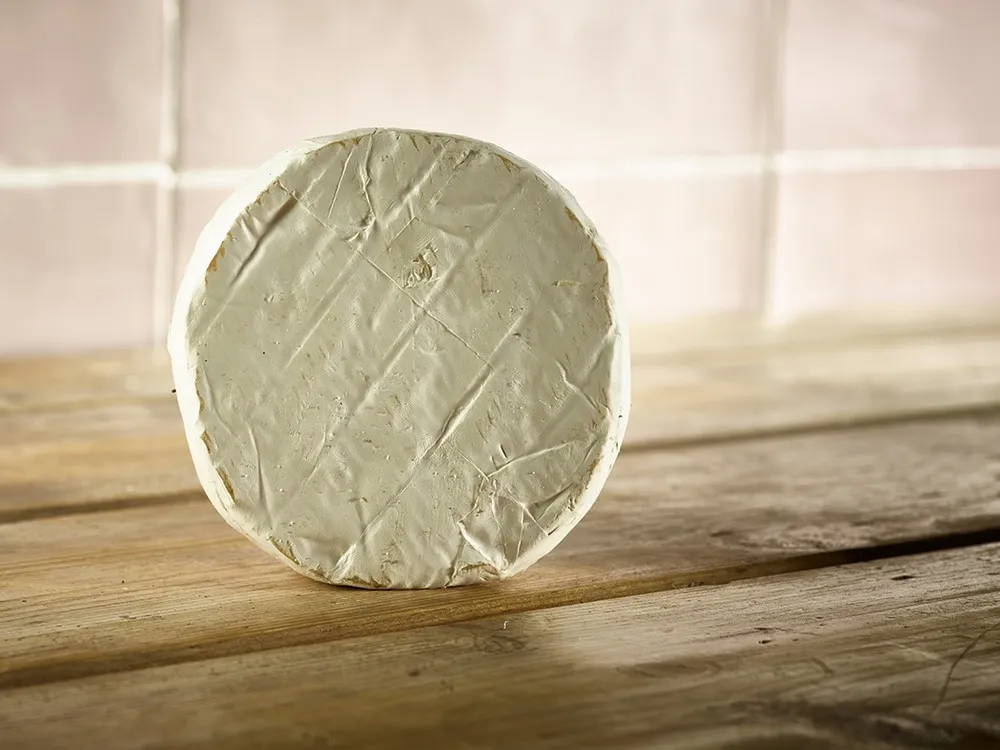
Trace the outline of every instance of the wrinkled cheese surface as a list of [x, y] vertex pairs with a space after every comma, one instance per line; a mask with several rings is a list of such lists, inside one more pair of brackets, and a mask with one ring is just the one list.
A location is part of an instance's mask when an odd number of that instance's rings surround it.
[[593, 504], [618, 454], [629, 406], [628, 351], [617, 268], [598, 234], [567, 191], [537, 168], [494, 146], [458, 136], [379, 129], [305, 141], [270, 160], [227, 200], [203, 232], [183, 279], [170, 331], [169, 344], [180, 407], [198, 476], [214, 506], [233, 527], [295, 569], [321, 581], [370, 588], [443, 587], [510, 577], [555, 547]]

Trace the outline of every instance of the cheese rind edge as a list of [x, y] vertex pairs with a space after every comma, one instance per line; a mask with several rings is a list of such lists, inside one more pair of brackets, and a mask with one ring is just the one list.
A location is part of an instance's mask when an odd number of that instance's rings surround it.
[[[178, 401], [197, 475], [211, 501], [227, 522], [273, 556], [303, 574], [318, 580], [371, 588], [398, 588], [460, 584], [508, 577], [526, 568], [553, 549], [593, 504], [614, 464], [628, 418], [630, 391], [627, 326], [625, 322], [620, 275], [614, 259], [594, 227], [567, 190], [542, 171], [503, 149], [467, 138], [414, 131], [366, 129], [303, 142], [277, 155], [255, 171], [222, 205], [201, 234], [181, 284], [168, 339]], [[458, 564], [463, 551], [459, 550], [446, 577], [433, 572], [442, 566], [432, 560], [420, 560], [420, 572], [408, 577], [405, 563], [380, 567], [375, 575], [372, 561], [344, 560], [345, 552], [324, 563], [310, 564], [321, 557], [322, 544], [309, 546], [293, 533], [276, 534], [278, 525], [287, 532], [294, 518], [262, 524], [260, 497], [248, 502], [234, 497], [234, 478], [220, 465], [218, 455], [218, 423], [205, 416], [205, 397], [198, 390], [198, 379], [208, 383], [200, 357], [206, 352], [205, 339], [198, 339], [197, 312], [215, 303], [208, 292], [209, 276], [235, 226], [252, 214], [251, 207], [265, 204], [272, 192], [295, 200], [294, 208], [307, 208], [308, 190], [296, 196], [296, 182], [319, 150], [384, 137], [384, 133], [427, 138], [429, 142], [465, 144], [485, 158], [497, 158], [539, 182], [565, 209], [567, 217], [578, 224], [597, 256], [595, 267], [606, 266], [606, 278], [595, 283], [611, 324], [605, 336], [609, 359], [594, 382], [605, 399], [593, 408], [606, 407], [609, 421], [596, 426], [598, 445], [594, 461], [580, 472], [580, 479], [566, 508], [558, 507], [530, 546], [510, 556], [510, 541], [491, 537], [481, 529], [470, 529], [460, 523], [463, 546], [474, 548], [484, 562]], [[410, 270], [417, 280], [412, 288], [406, 286], [409, 275], [393, 282], [418, 305], [424, 269], [419, 265]], [[498, 528], [504, 524], [496, 514], [515, 509], [520, 499], [513, 496], [491, 506]], [[579, 391], [581, 399], [596, 400], [584, 391], [593, 384], [576, 385], [562, 369], [567, 391]], [[502, 465], [487, 476], [485, 470], [475, 469], [484, 476], [481, 485], [508, 467]], [[256, 470], [262, 475], [264, 461], [258, 453]], [[565, 280], [571, 291], [584, 283]], [[488, 487], [501, 497], [508, 488]], [[364, 260], [382, 272], [382, 267], [365, 256]], [[468, 346], [474, 355], [485, 361], [485, 355]], [[522, 507], [521, 524], [531, 514]], [[364, 541], [369, 528], [365, 524], [360, 538]], [[320, 218], [305, 212], [304, 221]], [[441, 424], [440, 438], [451, 425]], [[410, 550], [420, 546], [407, 539]], [[464, 338], [456, 335], [458, 341], [469, 346]], [[382, 509], [382, 515], [395, 509]]]

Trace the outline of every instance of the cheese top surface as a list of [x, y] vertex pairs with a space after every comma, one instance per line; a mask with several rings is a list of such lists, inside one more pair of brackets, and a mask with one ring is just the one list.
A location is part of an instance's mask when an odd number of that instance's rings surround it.
[[411, 588], [459, 585], [510, 577], [550, 551], [589, 510], [613, 465], [625, 428], [629, 403], [628, 350], [617, 268], [598, 234], [567, 191], [540, 170], [495, 146], [461, 137], [402, 130], [370, 130], [305, 141], [264, 164], [222, 206], [203, 232], [184, 276], [169, 333], [169, 345], [181, 412], [197, 473], [211, 501], [231, 525], [299, 572], [322, 581], [369, 588]]

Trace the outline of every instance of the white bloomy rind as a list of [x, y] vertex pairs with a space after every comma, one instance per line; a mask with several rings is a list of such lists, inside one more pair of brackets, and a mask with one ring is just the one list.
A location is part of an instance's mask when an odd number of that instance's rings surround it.
[[630, 398], [629, 355], [620, 276], [613, 256], [569, 192], [544, 172], [496, 146], [458, 136], [379, 128], [304, 141], [269, 160], [226, 200], [201, 234], [180, 286], [168, 339], [178, 400], [197, 475], [211, 501], [228, 523], [292, 568], [317, 580], [369, 588], [415, 588], [457, 585], [506, 578], [526, 568], [554, 548], [593, 505], [616, 459], [627, 422]]

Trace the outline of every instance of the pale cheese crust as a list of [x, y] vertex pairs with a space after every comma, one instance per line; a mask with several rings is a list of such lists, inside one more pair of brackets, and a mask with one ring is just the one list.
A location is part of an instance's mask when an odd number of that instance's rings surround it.
[[456, 136], [379, 128], [306, 141], [272, 158], [226, 201], [201, 235], [182, 282], [168, 338], [180, 409], [198, 477], [213, 504], [230, 524], [294, 569], [317, 580], [368, 588], [440, 587], [506, 578], [524, 569], [555, 547], [593, 504], [618, 453], [630, 406], [628, 346], [618, 269], [599, 235], [569, 193], [544, 172], [495, 146]]

